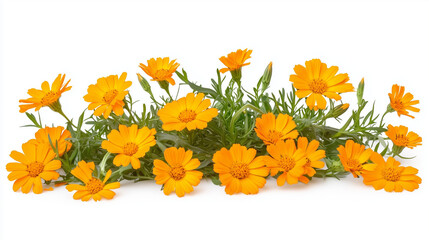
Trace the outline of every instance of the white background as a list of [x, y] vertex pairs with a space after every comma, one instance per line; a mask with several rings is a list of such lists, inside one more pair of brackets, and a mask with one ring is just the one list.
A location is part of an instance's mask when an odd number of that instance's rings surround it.
[[[427, 89], [429, 58], [429, 3], [414, 1], [392, 2], [318, 2], [218, 1], [210, 2], [76, 1], [15, 1], [4, 1], [2, 7], [1, 91], [0, 222], [0, 239], [112, 239], [116, 238], [183, 239], [284, 239], [288, 238], [321, 239], [428, 239], [429, 213], [429, 165], [426, 141], [429, 137], [424, 119], [428, 118]], [[239, 48], [253, 48], [251, 65], [244, 68], [243, 86], [250, 86], [256, 83], [269, 61], [273, 61], [272, 92], [282, 87], [290, 89], [289, 75], [293, 73], [293, 66], [314, 58], [320, 58], [329, 65], [338, 65], [341, 72], [348, 72], [355, 87], [363, 76], [366, 81], [365, 99], [376, 100], [377, 111], [383, 113], [388, 102], [387, 94], [394, 83], [402, 84], [421, 101], [421, 111], [414, 120], [392, 114], [386, 118], [390, 123], [407, 125], [423, 137], [425, 145], [405, 154], [418, 156], [412, 160], [402, 160], [403, 165], [411, 165], [419, 169], [423, 182], [416, 192], [390, 193], [375, 190], [350, 176], [342, 181], [317, 179], [308, 184], [278, 187], [272, 178], [257, 196], [225, 195], [224, 189], [204, 180], [191, 194], [179, 199], [175, 195], [165, 196], [154, 182], [143, 182], [136, 184], [123, 183], [113, 201], [84, 202], [72, 200], [72, 195], [62, 187], [40, 195], [15, 193], [6, 176], [5, 165], [12, 160], [8, 155], [13, 150], [20, 150], [21, 144], [33, 136], [35, 129], [19, 127], [28, 123], [24, 114], [18, 112], [18, 100], [27, 98], [27, 88], [39, 88], [42, 81], [52, 82], [59, 73], [66, 73], [73, 88], [61, 98], [64, 111], [71, 117], [76, 117], [88, 106], [83, 100], [88, 85], [96, 82], [99, 77], [126, 72], [133, 83], [131, 94], [137, 99], [148, 102], [148, 98], [137, 83], [135, 73], [141, 72], [137, 65], [152, 57], [169, 56], [177, 60], [187, 71], [191, 80], [206, 85], [222, 65], [218, 58]], [[41, 112], [45, 124], [64, 124], [64, 120], [44, 107]], [[355, 103], [355, 94], [344, 94], [345, 102]]]

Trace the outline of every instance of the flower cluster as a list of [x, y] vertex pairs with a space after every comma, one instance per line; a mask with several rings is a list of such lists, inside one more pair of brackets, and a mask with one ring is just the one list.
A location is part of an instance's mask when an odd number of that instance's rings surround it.
[[[317, 58], [294, 67], [294, 74], [289, 77], [293, 88], [288, 92], [283, 88], [277, 92], [268, 93], [273, 69], [271, 62], [252, 90], [242, 85], [242, 68], [250, 64], [247, 60], [251, 57], [252, 50], [240, 49], [220, 58], [225, 67], [217, 71], [217, 80], [212, 79], [212, 87], [206, 88], [190, 81], [185, 70], [178, 71], [179, 63], [167, 57], [149, 59], [146, 64], [140, 63], [140, 68], [166, 92], [165, 96], [154, 96], [150, 82], [137, 72], [138, 81], [153, 103], [143, 105], [143, 111], [133, 110], [134, 102], [128, 89], [133, 81], [127, 81], [127, 73], [102, 77], [88, 87], [87, 94], [82, 98], [89, 103], [87, 109], [92, 115], [85, 116], [86, 110], [81, 114], [76, 122], [71, 121], [64, 112], [60, 100], [62, 94], [70, 90], [69, 79], [64, 85], [65, 75], [59, 74], [50, 87], [48, 82], [43, 82], [40, 89], [28, 89], [29, 99], [20, 100], [20, 112], [25, 112], [32, 124], [27, 126], [36, 127], [35, 137], [22, 145], [22, 152], [12, 151], [10, 157], [16, 161], [7, 164], [8, 179], [13, 182], [13, 191], [41, 193], [45, 190], [54, 190], [49, 185], [60, 186], [65, 184], [68, 191], [76, 191], [72, 198], [84, 201], [92, 200], [111, 199], [117, 194], [111, 189], [118, 189], [121, 181], [134, 181], [153, 180], [162, 187], [164, 194], [168, 195], [174, 192], [179, 197], [193, 192], [203, 178], [211, 179], [214, 184], [223, 186], [227, 194], [257, 194], [264, 186], [268, 178], [275, 178], [278, 186], [302, 183], [307, 184], [315, 178], [335, 177], [339, 179], [350, 173], [356, 178], [362, 177], [364, 184], [373, 186], [377, 190], [384, 189], [388, 192], [412, 191], [418, 188], [421, 181], [416, 168], [402, 166], [398, 159], [404, 158], [403, 149], [421, 146], [422, 138], [404, 126], [394, 126], [384, 123], [385, 116], [392, 112], [414, 118], [408, 111], [420, 112], [415, 105], [419, 103], [403, 86], [394, 85], [388, 96], [390, 101], [383, 115], [375, 113], [374, 106], [369, 110], [364, 95], [364, 79], [359, 82], [356, 90], [357, 104], [352, 112], [348, 111], [350, 104], [342, 102], [344, 93], [356, 91], [347, 73], [340, 73], [337, 66], [328, 66]], [[44, 126], [40, 117], [28, 112], [31, 108], [38, 111], [46, 106], [66, 119], [65, 126]], [[176, 85], [175, 75], [193, 90], [179, 98], [172, 98], [169, 87]], [[341, 124], [340, 129], [328, 125], [333, 118]], [[226, 73], [230, 72], [231, 79], [226, 81]], [[348, 112], [350, 116], [342, 120]]]

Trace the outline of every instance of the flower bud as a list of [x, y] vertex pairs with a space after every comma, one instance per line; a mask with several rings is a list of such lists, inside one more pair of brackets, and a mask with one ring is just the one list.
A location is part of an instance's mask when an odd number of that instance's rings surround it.
[[262, 79], [262, 91], [265, 91], [269, 86], [271, 80], [272, 72], [272, 62], [270, 62], [268, 66], [266, 68], [263, 75], [261, 81]]
[[359, 106], [362, 104], [364, 89], [364, 79], [363, 77], [358, 86], [357, 93], [357, 102]]
[[144, 91], [145, 91], [151, 94], [151, 87], [148, 81], [142, 76], [138, 73], [137, 72], [138, 79]]

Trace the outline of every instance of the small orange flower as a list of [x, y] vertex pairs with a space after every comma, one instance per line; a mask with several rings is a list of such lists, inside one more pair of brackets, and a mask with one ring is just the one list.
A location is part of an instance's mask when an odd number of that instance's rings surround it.
[[[316, 172], [314, 168], [323, 168], [324, 166], [324, 162], [320, 160], [326, 157], [325, 152], [324, 150], [318, 150], [319, 145], [319, 141], [315, 140], [313, 140], [309, 143], [308, 144], [308, 139], [305, 137], [299, 137], [297, 143], [297, 145], [298, 149], [302, 149], [305, 153], [305, 156], [306, 162], [304, 166], [304, 174], [302, 175], [307, 175], [310, 177], [314, 176]], [[302, 179], [304, 183], [308, 183], [309, 179], [307, 177], [303, 176], [300, 180]]]
[[157, 82], [165, 81], [169, 82], [171, 85], [175, 85], [175, 81], [172, 77], [172, 75], [180, 65], [179, 63], [175, 62], [177, 60], [174, 60], [170, 61], [169, 57], [164, 57], [166, 58], [157, 58], [155, 61], [154, 57], [147, 61], [147, 66], [141, 63], [140, 63], [139, 67], [148, 75], [152, 77], [151, 81], [159, 81]]
[[134, 124], [130, 127], [123, 125], [119, 125], [119, 131], [115, 129], [110, 132], [107, 136], [108, 140], [103, 140], [101, 147], [111, 153], [118, 153], [113, 160], [113, 163], [117, 166], [127, 166], [131, 163], [132, 167], [135, 169], [139, 169], [141, 165], [139, 158], [144, 157], [151, 147], [156, 144], [155, 136], [156, 130], [145, 127], [138, 129], [138, 125]]
[[326, 64], [321, 62], [318, 58], [305, 62], [306, 67], [297, 64], [294, 69], [296, 74], [290, 76], [290, 81], [293, 82], [293, 86], [297, 89], [296, 94], [297, 98], [303, 98], [308, 96], [306, 103], [309, 108], [314, 110], [325, 109], [327, 104], [324, 96], [331, 99], [335, 99], [337, 101], [341, 99], [339, 93], [350, 92], [354, 90], [353, 85], [348, 83], [349, 79], [348, 74], [337, 74], [338, 70], [338, 66], [332, 66], [328, 69]]
[[95, 166], [93, 162], [87, 163], [83, 161], [78, 162], [78, 166], [70, 171], [74, 176], [82, 181], [85, 185], [85, 186], [77, 184], [70, 184], [65, 187], [70, 192], [76, 190], [77, 192], [72, 196], [76, 200], [80, 199], [83, 201], [89, 201], [92, 197], [95, 201], [99, 201], [103, 197], [107, 199], [112, 199], [115, 195], [115, 193], [109, 189], [116, 189], [120, 187], [120, 182], [115, 182], [106, 184], [107, 180], [111, 177], [112, 171], [108, 170], [103, 181], [99, 179], [92, 176]]
[[370, 148], [366, 149], [365, 150], [365, 146], [354, 142], [353, 140], [347, 140], [345, 146], [341, 145], [337, 148], [339, 153], [339, 157], [343, 166], [345, 171], [351, 172], [356, 179], [365, 170], [372, 170], [373, 165], [366, 164], [370, 157], [373, 152]]
[[58, 151], [60, 156], [64, 156], [62, 155], [67, 151], [69, 151], [72, 146], [71, 142], [66, 140], [66, 139], [71, 138], [71, 134], [68, 130], [61, 126], [57, 127], [46, 127], [38, 130], [35, 134], [35, 139], [31, 139], [29, 142], [36, 145], [41, 144], [46, 144], [51, 147], [52, 151], [53, 150], [51, 144], [50, 146], [49, 138], [50, 138], [53, 146], [56, 147], [58, 146]]
[[211, 121], [215, 117], [218, 115], [218, 110], [215, 108], [208, 108], [211, 104], [210, 100], [208, 99], [203, 100], [204, 96], [204, 93], [198, 93], [195, 97], [195, 93], [188, 93], [186, 97], [181, 98], [176, 101], [168, 103], [161, 109], [157, 113], [163, 123], [162, 128], [166, 131], [174, 131], [172, 130], [180, 131], [186, 128], [189, 130], [199, 129], [203, 129], [207, 127], [207, 123]]
[[103, 115], [106, 120], [109, 117], [112, 111], [113, 110], [116, 115], [120, 115], [124, 114], [123, 107], [125, 104], [123, 101], [124, 97], [129, 93], [125, 90], [130, 87], [132, 83], [131, 81], [125, 81], [127, 74], [125, 71], [118, 79], [118, 75], [111, 75], [107, 77], [103, 77], [98, 79], [96, 84], [91, 84], [88, 88], [88, 94], [84, 96], [84, 100], [89, 103], [88, 110], [95, 110], [93, 115], [98, 116]]
[[235, 144], [228, 150], [223, 148], [215, 153], [213, 157], [214, 167], [213, 165], [214, 172], [219, 173], [219, 179], [225, 188], [225, 192], [230, 195], [241, 192], [245, 194], [257, 194], [261, 188], [265, 185], [266, 181], [265, 177], [268, 175], [269, 171], [267, 167], [265, 167], [265, 161], [263, 156], [257, 157], [255, 159], [256, 154], [256, 150], [252, 148], [247, 149], [247, 148], [239, 144]]
[[401, 125], [397, 127], [395, 127], [389, 124], [388, 129], [385, 133], [392, 141], [396, 146], [403, 147], [407, 147], [412, 149], [417, 146], [421, 145], [422, 139], [420, 136], [413, 132], [412, 131], [408, 132], [408, 128], [404, 126]]
[[37, 111], [42, 107], [49, 106], [53, 111], [58, 111], [60, 108], [59, 99], [63, 92], [71, 90], [71, 86], [68, 86], [70, 80], [63, 86], [65, 75], [59, 74], [52, 84], [52, 87], [50, 87], [48, 82], [44, 81], [41, 86], [42, 90], [32, 88], [28, 90], [28, 94], [32, 97], [31, 98], [18, 100], [20, 103], [24, 103], [19, 106], [21, 113], [25, 112], [30, 109], [35, 108], [35, 111]]
[[245, 63], [245, 61], [251, 57], [252, 50], [243, 49], [245, 50], [243, 50], [239, 49], [235, 52], [232, 52], [227, 55], [227, 57], [223, 56], [218, 59], [227, 67], [220, 69], [220, 73], [224, 73], [228, 71], [232, 71], [239, 70], [243, 66], [249, 65], [251, 63]]
[[189, 150], [185, 152], [184, 148], [180, 148], [170, 147], [164, 151], [165, 159], [167, 163], [158, 159], [154, 160], [154, 164], [153, 173], [156, 177], [155, 178], [156, 183], [164, 186], [163, 190], [165, 195], [169, 195], [173, 191], [175, 191], [178, 197], [183, 197], [185, 193], [189, 193], [193, 191], [193, 186], [197, 186], [202, 178], [203, 173], [195, 170], [200, 165], [200, 161], [196, 158], [192, 158], [192, 151]]
[[397, 192], [402, 192], [404, 189], [408, 191], [413, 191], [419, 188], [419, 185], [422, 181], [420, 177], [416, 176], [418, 172], [417, 168], [410, 167], [406, 167], [400, 166], [400, 162], [396, 161], [393, 157], [389, 157], [386, 162], [383, 157], [379, 153], [374, 152], [371, 157], [373, 164], [369, 164], [373, 170], [369, 171], [364, 171], [362, 175], [364, 179], [364, 184], [373, 186], [375, 190], [385, 189], [385, 191], [390, 192], [394, 191]]
[[419, 103], [419, 100], [413, 100], [413, 95], [410, 93], [406, 93], [404, 96], [405, 88], [396, 84], [392, 86], [392, 93], [388, 93], [390, 100], [390, 107], [397, 112], [398, 116], [405, 115], [414, 118], [414, 116], [409, 115], [409, 111], [418, 112], [421, 110], [411, 105], [415, 105]]
[[55, 171], [61, 168], [61, 161], [54, 159], [56, 155], [47, 144], [41, 144], [35, 145], [28, 142], [22, 145], [23, 154], [13, 150], [9, 156], [20, 163], [8, 163], [6, 166], [7, 171], [11, 172], [8, 176], [9, 181], [15, 181], [13, 185], [13, 189], [16, 193], [21, 187], [22, 193], [29, 193], [32, 187], [35, 194], [39, 194], [43, 192], [42, 180], [47, 181], [58, 179], [59, 173]]
[[255, 127], [255, 131], [258, 137], [263, 140], [266, 145], [274, 144], [281, 140], [289, 139], [293, 139], [297, 138], [299, 134], [297, 130], [293, 130], [296, 126], [295, 122], [293, 121], [292, 117], [286, 114], [278, 114], [277, 119], [273, 113], [266, 113], [268, 114], [263, 114], [261, 118], [256, 119]]

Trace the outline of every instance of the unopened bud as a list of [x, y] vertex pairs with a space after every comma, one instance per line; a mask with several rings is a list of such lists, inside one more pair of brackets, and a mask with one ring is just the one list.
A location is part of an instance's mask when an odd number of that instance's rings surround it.
[[357, 102], [359, 106], [362, 104], [364, 89], [364, 79], [363, 77], [358, 86], [357, 93]]
[[138, 73], [137, 72], [138, 79], [144, 91], [149, 92], [147, 93], [151, 93], [151, 87], [148, 81], [142, 76]]
[[271, 79], [272, 73], [272, 62], [270, 62], [268, 66], [266, 68], [263, 75], [261, 80], [262, 82], [262, 91], [264, 91], [269, 87]]

